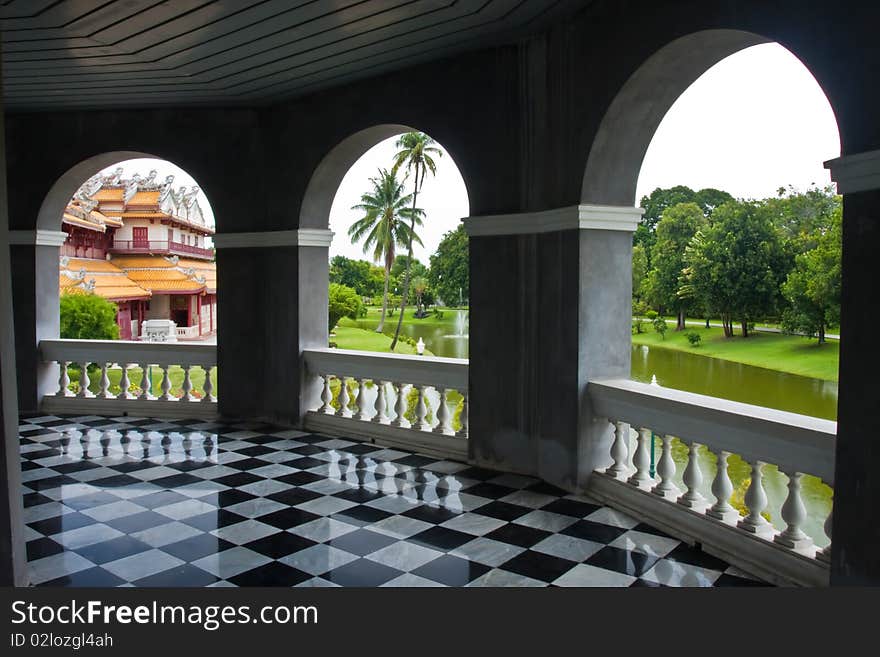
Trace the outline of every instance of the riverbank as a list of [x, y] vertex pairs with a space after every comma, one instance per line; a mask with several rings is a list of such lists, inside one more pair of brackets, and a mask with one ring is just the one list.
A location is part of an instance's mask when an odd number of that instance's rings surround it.
[[[839, 342], [832, 341], [820, 346], [815, 339], [765, 332], [755, 332], [747, 338], [738, 337], [725, 338], [721, 328], [689, 327], [687, 331], [677, 332], [670, 328], [664, 339], [646, 322], [646, 333], [632, 335], [632, 344], [683, 351], [696, 355], [706, 356], [802, 376], [838, 382]], [[686, 337], [687, 332], [697, 332], [701, 337], [701, 344], [696, 347], [691, 346]]]

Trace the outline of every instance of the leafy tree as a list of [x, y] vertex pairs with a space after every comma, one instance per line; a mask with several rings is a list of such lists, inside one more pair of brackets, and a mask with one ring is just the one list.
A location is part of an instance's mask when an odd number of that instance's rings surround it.
[[743, 337], [748, 337], [748, 324], [773, 311], [777, 298], [783, 270], [782, 244], [779, 233], [755, 202], [734, 201], [726, 203], [715, 210], [709, 226], [697, 232], [686, 249], [683, 294], [698, 299], [713, 311], [721, 315], [725, 337], [733, 336], [733, 320], [738, 319], [741, 324]]
[[668, 329], [667, 321], [661, 316], [657, 316], [659, 317], [654, 318], [652, 322], [655, 332], [661, 334], [661, 338], [665, 341], [665, 335]]
[[468, 237], [462, 224], [455, 230], [445, 233], [434, 254], [430, 256], [430, 283], [436, 294], [448, 305], [455, 305], [468, 298], [469, 290], [469, 246]]
[[664, 211], [668, 208], [681, 203], [696, 203], [701, 209], [705, 217], [709, 218], [716, 208], [734, 199], [729, 193], [712, 188], [706, 188], [697, 192], [686, 186], [681, 185], [670, 188], [656, 188], [650, 195], [642, 197], [639, 205], [646, 210], [634, 235], [634, 242], [645, 246], [649, 265], [652, 265], [653, 254], [652, 249], [656, 238], [655, 231], [657, 225], [662, 218]]
[[[433, 176], [436, 172], [436, 165], [433, 158], [442, 156], [442, 151], [434, 145], [435, 141], [422, 132], [410, 132], [402, 135], [395, 144], [399, 150], [395, 157], [393, 171], [398, 170], [401, 166], [405, 166], [408, 172], [414, 171], [414, 187], [412, 205], [413, 210], [411, 228], [408, 243], [408, 256], [411, 261], [413, 255], [413, 250], [412, 246], [416, 215], [416, 202], [418, 193], [423, 185], [426, 174], [430, 171]], [[399, 337], [409, 290], [411, 274], [409, 264], [405, 271], [404, 280], [402, 289], [401, 310], [390, 348], [392, 352], [395, 348]]]
[[351, 225], [348, 234], [355, 243], [363, 240], [364, 253], [372, 250], [372, 259], [384, 262], [384, 276], [382, 310], [376, 332], [382, 333], [388, 305], [389, 283], [391, 267], [395, 260], [396, 247], [408, 246], [411, 254], [413, 240], [422, 245], [421, 239], [415, 234], [415, 227], [422, 225], [423, 211], [415, 206], [415, 199], [413, 195], [403, 194], [403, 184], [397, 180], [396, 169], [389, 171], [380, 168], [378, 177], [369, 179], [373, 189], [361, 196], [361, 202], [351, 208], [365, 212], [364, 216]]
[[832, 228], [835, 218], [841, 207], [841, 197], [834, 193], [834, 187], [828, 186], [823, 188], [813, 187], [802, 193], [791, 186], [777, 189], [777, 197], [765, 199], [762, 205], [769, 218], [780, 231], [789, 251], [793, 257], [815, 247], [818, 238]]
[[[382, 269], [375, 267], [365, 260], [354, 260], [338, 254], [330, 260], [329, 281], [353, 288], [359, 295], [369, 297], [382, 294]], [[378, 269], [378, 279], [374, 271]]]
[[832, 218], [832, 227], [819, 237], [815, 248], [797, 256], [794, 269], [789, 274], [781, 289], [790, 306], [782, 313], [782, 329], [791, 333], [800, 332], [812, 337], [817, 336], [820, 345], [825, 343], [825, 330], [830, 325], [838, 325], [840, 318], [841, 267], [841, 210], [838, 205]]
[[328, 310], [329, 318], [328, 331], [332, 332], [339, 320], [343, 317], [347, 317], [357, 320], [358, 318], [362, 304], [361, 298], [353, 288], [335, 283], [330, 283], [328, 291]]
[[405, 255], [398, 255], [395, 259], [391, 267], [390, 274], [392, 279], [397, 279], [398, 283], [402, 283], [402, 278], [405, 274], [407, 267], [410, 267], [411, 277], [414, 278], [419, 276], [426, 277], [429, 275], [429, 270], [423, 263], [416, 258], [411, 259]]
[[667, 207], [656, 227], [656, 241], [653, 248], [652, 268], [648, 277], [648, 297], [659, 308], [674, 308], [677, 313], [676, 331], [685, 330], [685, 315], [689, 299], [688, 295], [679, 296], [684, 259], [685, 249], [695, 235], [706, 223], [702, 209], [695, 203], [689, 202]]
[[116, 320], [118, 309], [117, 305], [95, 294], [69, 291], [60, 296], [60, 337], [67, 339], [119, 340], [119, 327]]
[[647, 272], [647, 256], [645, 248], [643, 244], [634, 244], [632, 255], [632, 295], [634, 299], [641, 299], [643, 291], [644, 282]]
[[411, 284], [413, 291], [416, 296], [416, 317], [423, 317], [427, 315], [423, 303], [423, 299], [428, 289], [428, 279], [422, 276], [413, 277]]

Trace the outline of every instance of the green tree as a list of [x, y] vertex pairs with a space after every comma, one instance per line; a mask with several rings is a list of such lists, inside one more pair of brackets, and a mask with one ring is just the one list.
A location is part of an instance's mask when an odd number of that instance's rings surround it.
[[840, 312], [842, 236], [841, 229], [841, 210], [839, 205], [833, 216], [831, 228], [820, 235], [815, 248], [796, 256], [794, 269], [790, 272], [781, 289], [790, 306], [782, 314], [782, 329], [791, 333], [800, 332], [812, 337], [817, 336], [820, 345], [825, 343], [826, 327], [839, 324]]
[[418, 276], [428, 277], [430, 271], [421, 261], [416, 258], [411, 259], [405, 255], [398, 255], [395, 259], [390, 271], [392, 280], [396, 279], [402, 285], [402, 278], [405, 274], [407, 267], [409, 267], [412, 279]]
[[365, 260], [354, 260], [338, 254], [332, 258], [330, 262], [329, 278], [331, 282], [337, 283], [353, 288], [359, 295], [368, 297], [381, 294], [382, 290], [382, 280], [381, 269], [378, 281], [374, 274], [375, 267]]
[[[412, 205], [413, 211], [411, 228], [408, 244], [408, 256], [411, 261], [413, 255], [413, 241], [416, 213], [416, 203], [418, 194], [429, 171], [433, 176], [436, 172], [436, 165], [433, 158], [442, 156], [442, 151], [436, 147], [433, 139], [420, 132], [410, 132], [402, 135], [395, 144], [399, 150], [396, 155], [393, 170], [397, 170], [404, 165], [408, 172], [414, 172], [414, 187]], [[411, 272], [409, 266], [406, 267], [402, 289], [400, 313], [390, 348], [392, 352], [395, 348], [399, 338], [409, 289]]]
[[430, 282], [433, 289], [445, 304], [452, 306], [459, 304], [468, 298], [469, 290], [469, 246], [468, 237], [462, 224], [455, 230], [445, 233], [434, 254], [430, 256]]
[[388, 305], [389, 283], [391, 267], [395, 260], [396, 247], [408, 246], [411, 252], [413, 241], [422, 244], [421, 240], [415, 233], [415, 227], [422, 225], [423, 211], [415, 206], [413, 195], [404, 194], [402, 182], [397, 180], [396, 169], [389, 171], [380, 168], [378, 176], [370, 179], [372, 190], [361, 196], [361, 202], [351, 208], [364, 212], [364, 216], [352, 224], [347, 232], [355, 244], [363, 239], [363, 249], [365, 253], [372, 251], [373, 260], [384, 262], [384, 276], [382, 310], [376, 332], [382, 333]]
[[656, 228], [656, 239], [653, 249], [652, 268], [648, 276], [648, 298], [659, 308], [675, 309], [677, 316], [676, 331], [685, 330], [685, 317], [690, 295], [678, 295], [682, 282], [682, 272], [684, 268], [684, 255], [686, 247], [697, 232], [707, 224], [702, 210], [695, 202], [687, 202], [668, 207], [664, 211], [661, 219]]
[[60, 296], [60, 337], [68, 339], [114, 340], [119, 339], [119, 327], [116, 320], [118, 309], [117, 305], [97, 295], [83, 292], [66, 292]]
[[360, 296], [350, 287], [330, 282], [328, 290], [328, 312], [329, 316], [328, 331], [332, 332], [339, 320], [343, 317], [348, 317], [352, 319], [358, 319], [362, 303]]
[[644, 280], [647, 274], [647, 256], [645, 248], [643, 244], [634, 244], [632, 255], [632, 295], [634, 300], [640, 300], [643, 292]]
[[697, 299], [713, 311], [721, 315], [725, 337], [733, 336], [733, 323], [736, 319], [741, 323], [743, 337], [748, 337], [748, 325], [774, 310], [782, 277], [783, 252], [779, 232], [760, 210], [759, 204], [753, 202], [736, 201], [725, 203], [714, 211], [709, 226], [697, 232], [686, 249], [683, 293]]
[[424, 306], [424, 302], [428, 287], [429, 284], [428, 279], [423, 276], [417, 276], [412, 279], [411, 283], [412, 289], [416, 297], [416, 317], [423, 317], [427, 314]]

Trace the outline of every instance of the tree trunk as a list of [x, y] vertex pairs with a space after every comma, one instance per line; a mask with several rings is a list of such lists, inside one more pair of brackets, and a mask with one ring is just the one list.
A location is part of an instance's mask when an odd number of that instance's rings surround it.
[[749, 337], [748, 328], [748, 324], [747, 320], [741, 320], [741, 330], [742, 336], [743, 338], [747, 338]]
[[705, 322], [705, 328], [708, 329], [710, 328], [710, 320], [707, 316]]
[[686, 326], [685, 321], [685, 311], [683, 306], [680, 306], [678, 310], [677, 324], [676, 331], [680, 331], [685, 330]]
[[380, 320], [376, 330], [377, 333], [382, 333], [384, 329], [384, 324], [387, 310], [388, 302], [389, 283], [390, 269], [386, 260], [384, 284], [382, 307], [381, 311]]
[[825, 327], [824, 322], [820, 322], [818, 336], [818, 342], [820, 346], [826, 342], [825, 336]]
[[412, 209], [413, 213], [411, 221], [410, 232], [408, 240], [408, 257], [401, 300], [400, 313], [392, 342], [390, 346], [390, 351], [394, 351], [398, 341], [404, 315], [407, 299], [410, 281], [410, 277], [413, 254], [413, 238], [416, 215], [416, 205], [419, 186], [419, 169], [417, 166], [416, 170]]

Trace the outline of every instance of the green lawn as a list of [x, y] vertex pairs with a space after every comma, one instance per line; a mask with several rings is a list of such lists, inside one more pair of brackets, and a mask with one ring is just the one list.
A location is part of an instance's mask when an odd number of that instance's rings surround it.
[[[666, 334], [665, 340], [646, 322], [645, 327], [646, 333], [632, 335], [633, 344], [653, 346], [690, 352], [696, 355], [709, 356], [759, 367], [810, 377], [834, 381], [838, 381], [839, 341], [830, 341], [820, 347], [815, 339], [779, 334], [755, 332], [745, 339], [741, 337], [724, 338], [721, 328], [688, 327], [688, 331], [678, 332], [673, 330], [674, 324]], [[701, 335], [702, 341], [699, 347], [692, 347], [684, 335], [692, 330]]]
[[[364, 330], [339, 324], [333, 331], [334, 335], [330, 335], [330, 341], [336, 343], [338, 348], [343, 349], [390, 353], [391, 337], [371, 330]], [[405, 342], [399, 341], [394, 353], [403, 354], [416, 354], [416, 348]], [[434, 355], [426, 348], [424, 355], [430, 356]]]

